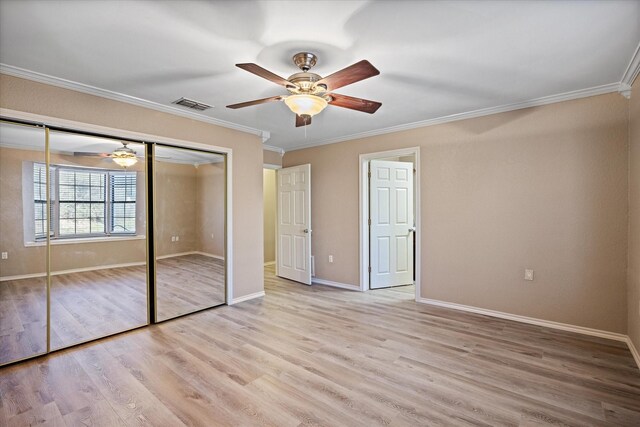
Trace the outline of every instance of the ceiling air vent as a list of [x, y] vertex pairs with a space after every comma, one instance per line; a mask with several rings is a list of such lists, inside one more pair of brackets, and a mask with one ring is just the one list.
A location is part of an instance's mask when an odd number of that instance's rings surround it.
[[180, 105], [188, 108], [200, 111], [203, 111], [212, 108], [212, 106], [207, 104], [202, 103], [189, 99], [183, 97], [171, 103], [175, 104]]

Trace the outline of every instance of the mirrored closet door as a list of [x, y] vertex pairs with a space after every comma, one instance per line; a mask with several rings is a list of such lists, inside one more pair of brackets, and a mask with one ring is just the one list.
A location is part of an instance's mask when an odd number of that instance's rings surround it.
[[47, 187], [49, 180], [46, 171], [45, 129], [41, 127], [9, 123], [2, 121], [0, 125], [0, 331], [0, 365], [23, 359], [47, 352], [47, 234], [48, 228]]
[[148, 324], [146, 241], [146, 177], [145, 146], [120, 140], [59, 131], [50, 131], [50, 161], [49, 174], [51, 178], [50, 205], [51, 218], [50, 237], [50, 265], [51, 349], [55, 350]]
[[156, 321], [161, 321], [226, 303], [225, 256], [225, 155], [183, 148], [178, 148], [155, 144], [153, 162], [154, 176], [154, 221]]

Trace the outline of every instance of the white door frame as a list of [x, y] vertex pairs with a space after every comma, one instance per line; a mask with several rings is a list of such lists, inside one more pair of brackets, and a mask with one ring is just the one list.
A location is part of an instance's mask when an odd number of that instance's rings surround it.
[[415, 220], [416, 228], [415, 237], [416, 241], [415, 252], [416, 263], [415, 264], [415, 300], [419, 302], [420, 296], [421, 272], [421, 226], [420, 203], [420, 147], [411, 147], [407, 148], [387, 151], [363, 154], [359, 155], [359, 207], [360, 229], [360, 291], [365, 291], [369, 290], [369, 240], [370, 240], [368, 223], [369, 215], [369, 192], [368, 165], [370, 160], [383, 159], [391, 157], [414, 156], [416, 172], [414, 176], [414, 189], [415, 195], [414, 200]]

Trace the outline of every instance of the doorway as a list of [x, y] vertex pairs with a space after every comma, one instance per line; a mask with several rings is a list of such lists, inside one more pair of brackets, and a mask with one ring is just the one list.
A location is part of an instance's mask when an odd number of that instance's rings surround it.
[[[372, 247], [370, 225], [371, 186], [369, 178], [370, 162], [383, 160], [413, 163], [413, 212], [415, 230], [411, 232], [414, 241], [413, 248], [413, 260], [409, 261], [413, 263], [413, 274], [415, 286], [415, 297], [417, 301], [420, 297], [420, 236], [421, 232], [420, 225], [420, 168], [419, 147], [364, 154], [360, 155], [359, 163], [360, 169], [359, 173], [360, 189], [360, 291], [366, 291], [371, 289], [371, 253]], [[407, 235], [409, 235], [409, 227], [407, 227]]]

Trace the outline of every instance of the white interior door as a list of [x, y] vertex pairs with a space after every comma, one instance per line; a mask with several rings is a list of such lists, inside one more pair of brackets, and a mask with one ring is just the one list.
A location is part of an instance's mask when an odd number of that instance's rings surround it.
[[277, 253], [276, 274], [281, 277], [311, 285], [311, 231], [310, 164], [280, 169], [277, 172], [278, 201], [277, 242]]
[[370, 166], [370, 289], [413, 284], [413, 236], [414, 226], [413, 187], [413, 164], [405, 162], [372, 160]]

